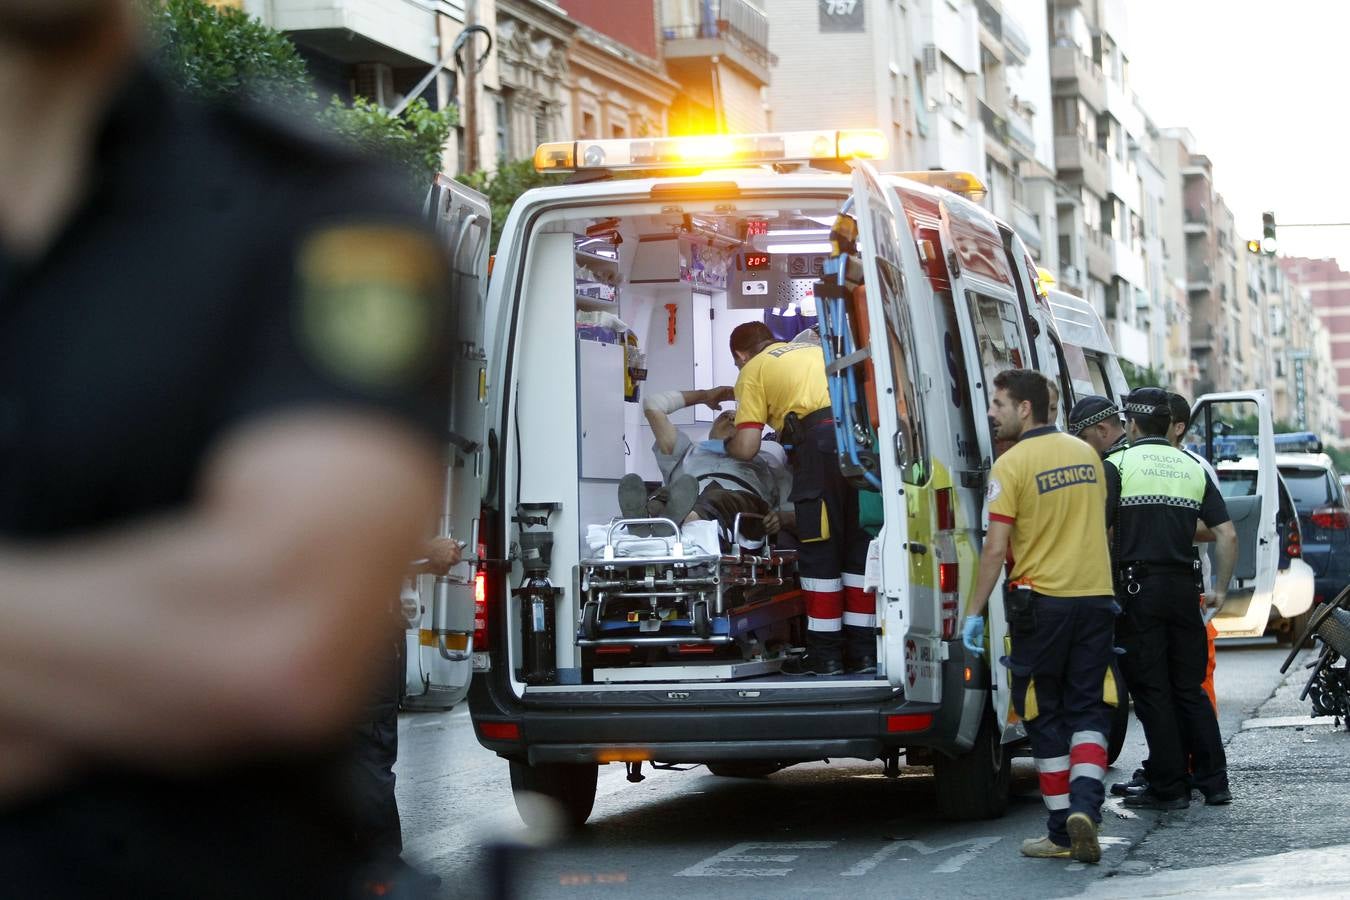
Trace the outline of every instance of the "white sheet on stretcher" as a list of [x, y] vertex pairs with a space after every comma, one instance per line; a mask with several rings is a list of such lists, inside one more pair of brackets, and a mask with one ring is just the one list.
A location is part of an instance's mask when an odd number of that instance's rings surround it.
[[[615, 553], [616, 557], [670, 557], [673, 553], [674, 535], [656, 535], [649, 537], [638, 537], [628, 534], [623, 526], [614, 530]], [[683, 555], [688, 556], [720, 555], [721, 551], [716, 522], [700, 519], [682, 526], [683, 542]], [[587, 530], [587, 544], [593, 557], [602, 556], [610, 524], [591, 524]], [[658, 525], [656, 530], [667, 530]]]

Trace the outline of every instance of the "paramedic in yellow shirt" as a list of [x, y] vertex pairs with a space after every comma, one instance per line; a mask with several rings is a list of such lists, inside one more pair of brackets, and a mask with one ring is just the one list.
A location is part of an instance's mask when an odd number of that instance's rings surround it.
[[791, 494], [800, 546], [798, 553], [799, 576], [807, 605], [807, 654], [783, 670], [824, 675], [876, 673], [876, 599], [863, 588], [869, 535], [861, 528], [857, 491], [839, 472], [832, 407], [821, 344], [777, 341], [764, 322], [748, 322], [734, 328], [729, 343], [740, 373], [733, 392], [737, 405], [735, 435], [727, 441], [728, 455], [745, 461], [756, 457], [765, 424], [778, 433], [788, 453], [792, 477]]
[[1096, 863], [1101, 858], [1098, 838], [1110, 719], [1106, 679], [1113, 652], [1115, 615], [1108, 545], [1102, 511], [1106, 501], [1104, 470], [1095, 450], [1049, 424], [1049, 381], [1035, 370], [1013, 369], [998, 374], [989, 411], [999, 441], [1017, 441], [993, 464], [987, 491], [989, 530], [983, 546], [976, 588], [967, 609], [962, 639], [968, 651], [983, 652], [984, 610], [1011, 549], [1011, 575], [1004, 591], [1012, 649], [1006, 663], [1011, 669], [1013, 702], [1030, 738], [1048, 818], [1048, 835], [1022, 842], [1021, 853], [1033, 858], [1061, 858]]

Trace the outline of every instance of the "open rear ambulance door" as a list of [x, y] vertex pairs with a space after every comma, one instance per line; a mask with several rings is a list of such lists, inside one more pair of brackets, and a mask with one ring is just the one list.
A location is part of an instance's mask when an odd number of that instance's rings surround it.
[[421, 611], [415, 629], [409, 629], [405, 707], [447, 710], [465, 696], [470, 681], [474, 611], [475, 567], [480, 511], [487, 472], [485, 444], [487, 440], [485, 316], [491, 213], [487, 198], [462, 184], [438, 174], [423, 209], [444, 248], [451, 267], [452, 338], [451, 349], [452, 384], [445, 445], [445, 482], [437, 534], [465, 542], [464, 561], [447, 575], [419, 577], [415, 592]]
[[867, 315], [871, 328], [863, 351], [870, 354], [875, 393], [884, 522], [877, 539], [880, 546], [880, 586], [878, 590], [878, 612], [882, 635], [882, 651], [887, 679], [910, 700], [933, 702], [941, 701], [941, 634], [932, 629], [916, 630], [913, 610], [920, 604], [937, 605], [937, 585], [917, 585], [909, 575], [911, 550], [908, 533], [908, 515], [902, 471], [912, 438], [908, 424], [901, 421], [895, 399], [904, 396], [903, 386], [898, 383], [896, 366], [913, 366], [913, 351], [897, 357], [915, 339], [909, 324], [908, 305], [911, 301], [904, 273], [921, 271], [915, 245], [904, 226], [905, 218], [895, 191], [888, 189], [870, 164], [856, 161], [853, 177], [854, 210], [864, 271]]
[[1269, 397], [1265, 391], [1207, 394], [1197, 399], [1183, 445], [1208, 460], [1218, 472], [1228, 511], [1238, 535], [1238, 558], [1225, 604], [1213, 620], [1220, 637], [1254, 637], [1263, 635], [1270, 615], [1279, 560], [1278, 515], [1278, 477], [1275, 454], [1273, 421]]

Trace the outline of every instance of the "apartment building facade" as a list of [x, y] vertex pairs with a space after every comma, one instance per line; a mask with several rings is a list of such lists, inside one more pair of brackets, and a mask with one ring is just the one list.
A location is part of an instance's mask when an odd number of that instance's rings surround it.
[[[772, 129], [878, 128], [888, 139], [890, 153], [882, 167], [895, 170], [955, 169], [977, 173], [990, 189], [985, 204], [1013, 225], [1042, 263], [1055, 269], [1054, 247], [1047, 262], [1045, 234], [1054, 234], [1052, 143], [1047, 136], [1037, 141], [1036, 115], [1048, 119], [1048, 76], [1038, 79], [1027, 71], [1048, 73], [1043, 7], [1031, 0], [863, 0], [845, 3], [823, 3], [818, 0], [773, 0], [770, 48], [778, 62], [767, 91]], [[820, 67], [819, 60], [849, 60], [847, 70]], [[1037, 27], [1030, 30], [1021, 23], [1013, 5], [1023, 8]]]
[[1335, 259], [1295, 258], [1281, 258], [1280, 263], [1290, 280], [1310, 295], [1315, 311], [1326, 331], [1328, 352], [1335, 377], [1334, 393], [1337, 409], [1337, 427], [1334, 433], [1338, 441], [1343, 445], [1350, 441], [1350, 273], [1345, 272]]
[[770, 29], [765, 0], [660, 0], [660, 33], [666, 72], [680, 86], [669, 111], [670, 132], [678, 134], [703, 134], [725, 132], [753, 133], [767, 131], [768, 115], [767, 88], [776, 59], [770, 49]]
[[1160, 342], [1152, 333], [1163, 317], [1164, 289], [1151, 283], [1149, 269], [1157, 264], [1145, 256], [1153, 243], [1153, 258], [1161, 256], [1161, 227], [1145, 216], [1145, 206], [1158, 205], [1163, 189], [1155, 161], [1146, 158], [1147, 136], [1145, 118], [1129, 86], [1129, 59], [1126, 44], [1126, 10], [1124, 0], [1051, 0], [1049, 15], [1052, 96], [1057, 174], [1058, 235], [1061, 281], [1091, 302], [1104, 318], [1122, 356], [1141, 368], [1161, 367]]

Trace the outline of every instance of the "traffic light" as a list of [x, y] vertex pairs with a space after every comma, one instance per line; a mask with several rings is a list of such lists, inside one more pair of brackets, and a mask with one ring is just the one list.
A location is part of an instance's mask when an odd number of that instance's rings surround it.
[[1275, 255], [1277, 249], [1275, 216], [1273, 212], [1264, 212], [1262, 216], [1263, 224], [1263, 236], [1261, 242], [1261, 251], [1268, 255]]
[[1246, 246], [1249, 253], [1256, 254], [1261, 254], [1261, 241], [1257, 240], [1247, 240]]

